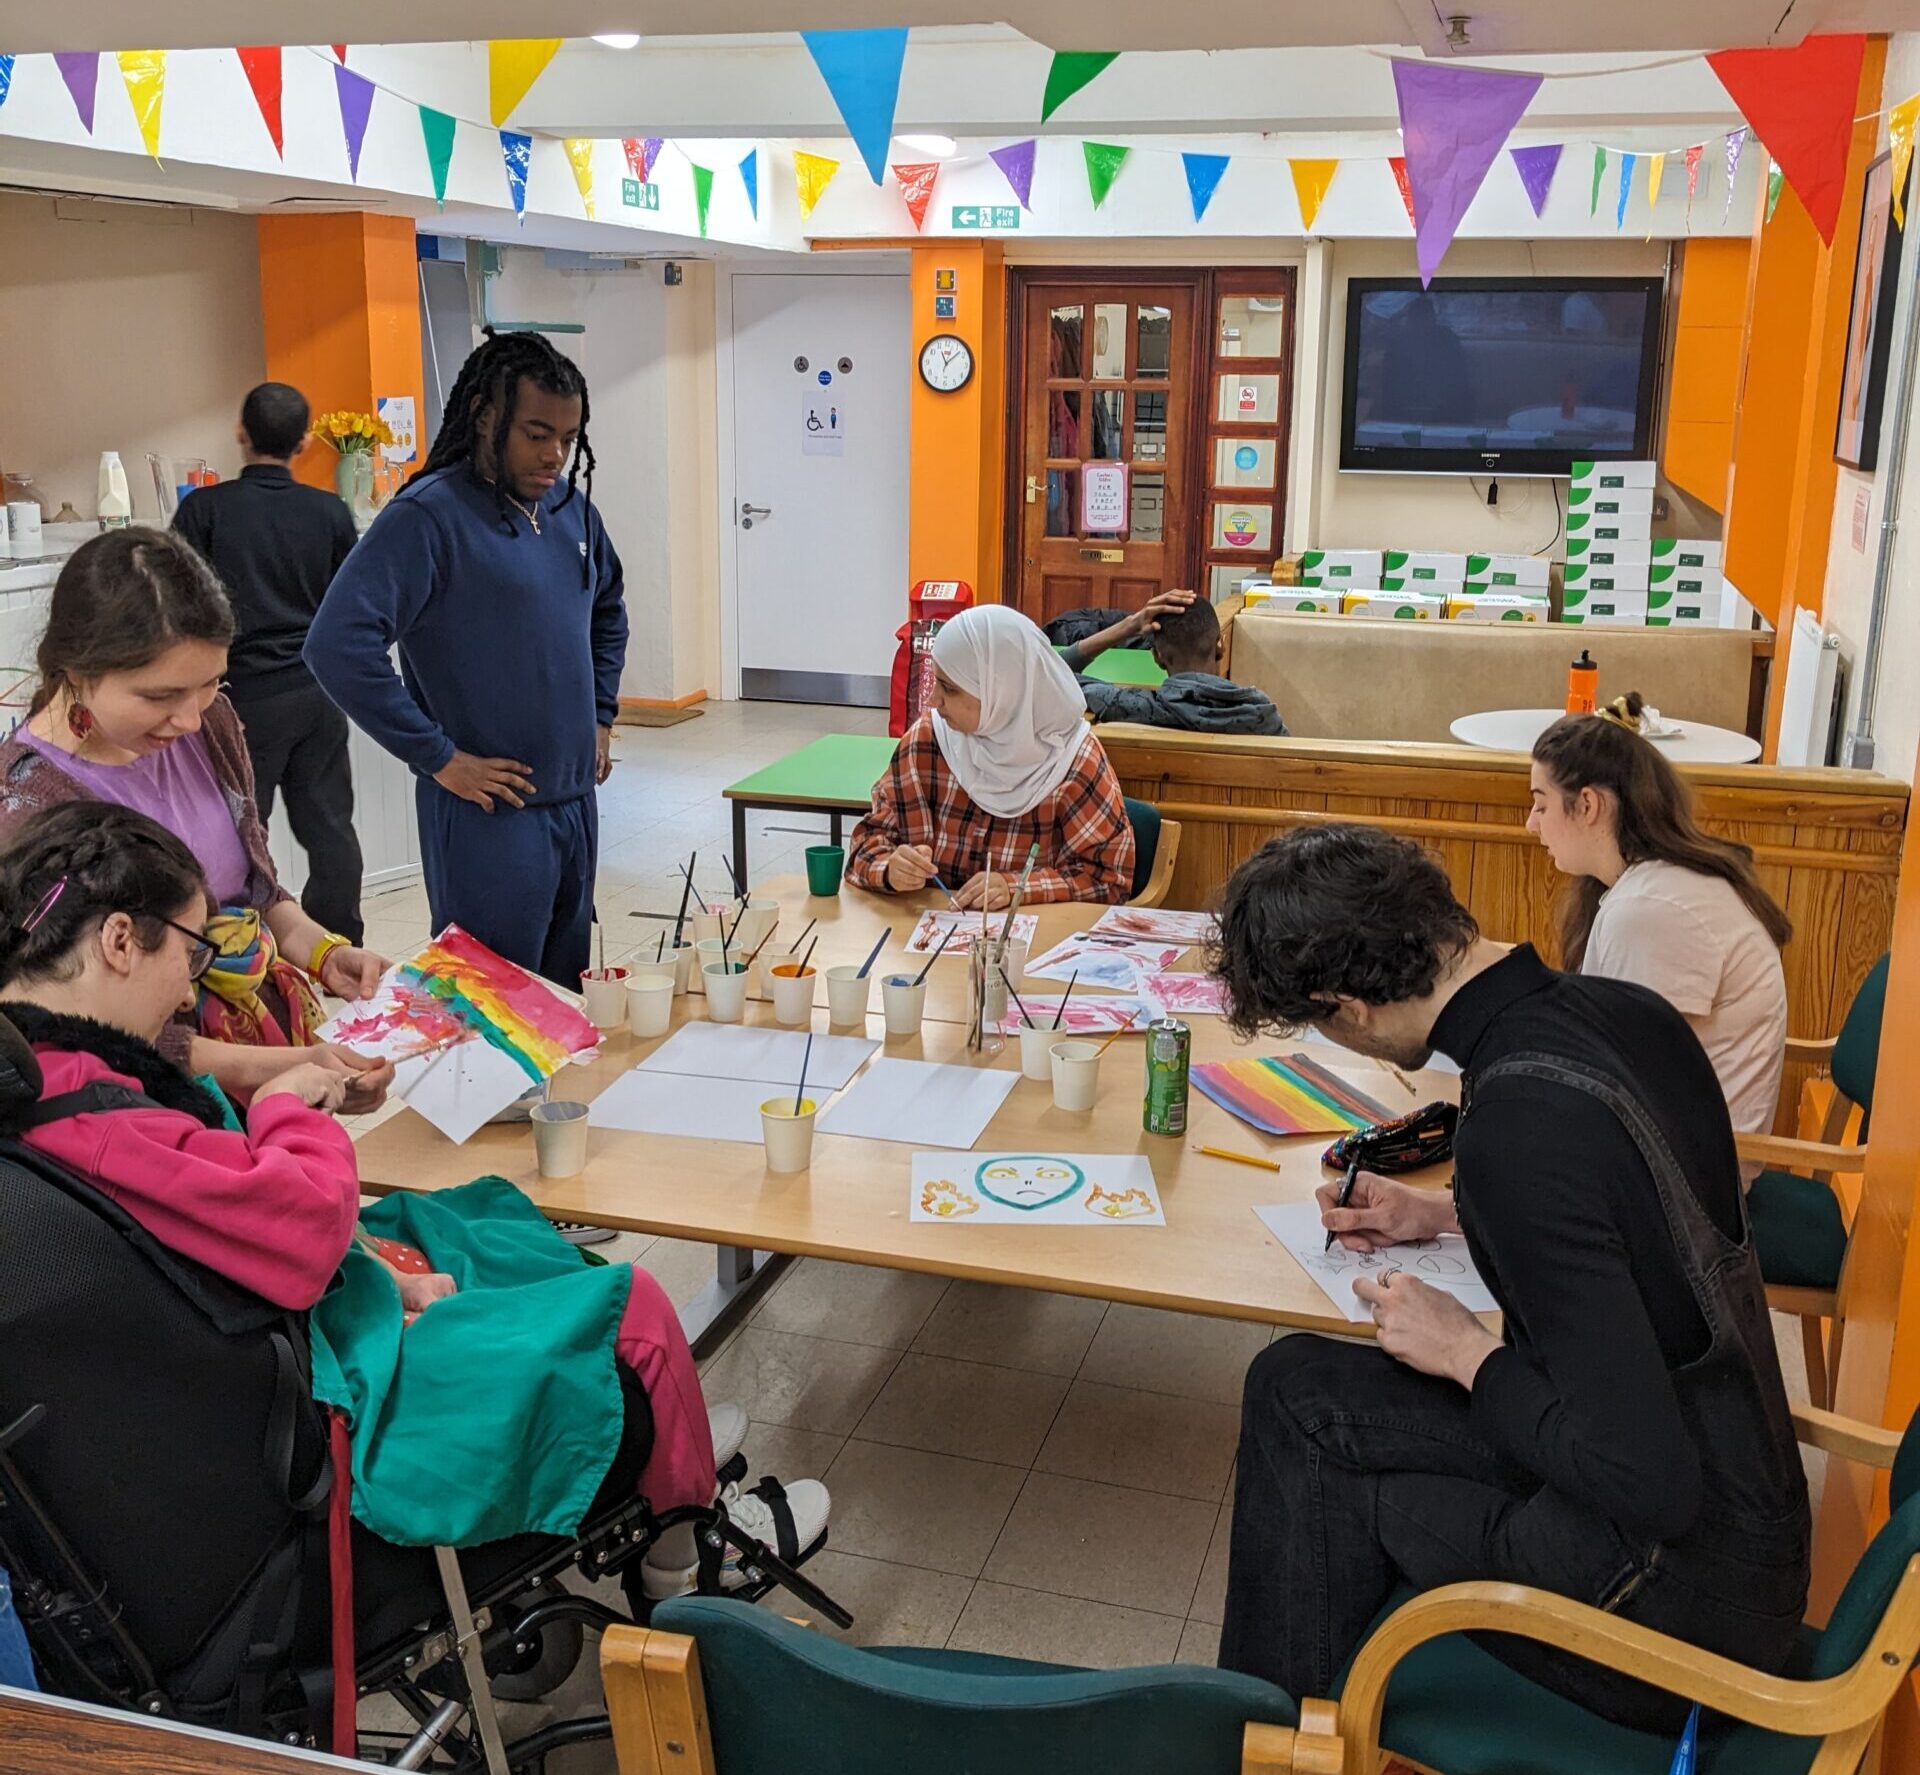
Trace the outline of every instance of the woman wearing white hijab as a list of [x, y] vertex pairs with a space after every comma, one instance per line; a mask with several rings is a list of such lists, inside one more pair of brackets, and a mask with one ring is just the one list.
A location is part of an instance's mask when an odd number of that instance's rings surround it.
[[1040, 850], [1027, 887], [1027, 901], [1123, 901], [1131, 891], [1135, 846], [1117, 777], [1085, 719], [1085, 699], [1073, 675], [1033, 622], [1005, 606], [969, 609], [942, 627], [933, 645], [936, 688], [928, 710], [904, 734], [888, 770], [874, 787], [871, 810], [852, 834], [847, 875], [855, 884], [883, 891], [914, 892], [938, 880], [963, 908], [1004, 908], [1035, 842]]

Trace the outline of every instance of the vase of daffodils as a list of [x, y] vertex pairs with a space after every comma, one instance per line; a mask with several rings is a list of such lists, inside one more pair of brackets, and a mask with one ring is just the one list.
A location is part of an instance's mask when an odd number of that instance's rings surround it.
[[374, 452], [377, 446], [392, 444], [392, 434], [385, 421], [375, 415], [341, 410], [321, 415], [313, 424], [313, 435], [336, 452], [336, 490], [351, 510], [357, 527], [363, 530], [373, 519]]

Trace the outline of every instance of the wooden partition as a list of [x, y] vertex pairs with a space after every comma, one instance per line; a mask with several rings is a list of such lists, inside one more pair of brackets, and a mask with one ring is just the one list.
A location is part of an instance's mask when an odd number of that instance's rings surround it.
[[[1554, 954], [1552, 908], [1559, 881], [1548, 855], [1524, 825], [1529, 802], [1526, 759], [1456, 746], [1211, 737], [1117, 724], [1098, 730], [1128, 795], [1152, 802], [1183, 828], [1169, 906], [1206, 906], [1234, 869], [1276, 833], [1298, 824], [1350, 820], [1377, 824], [1425, 843], [1442, 859], [1458, 894], [1491, 938], [1534, 942], [1550, 959]], [[1909, 790], [1904, 785], [1866, 773], [1751, 766], [1685, 768], [1709, 828], [1753, 847], [1764, 883], [1792, 917], [1796, 933], [1785, 954], [1791, 1033], [1815, 1037], [1836, 1029], [1862, 977], [1889, 943]], [[1785, 1101], [1797, 1098], [1797, 1081], [1789, 1077]]]

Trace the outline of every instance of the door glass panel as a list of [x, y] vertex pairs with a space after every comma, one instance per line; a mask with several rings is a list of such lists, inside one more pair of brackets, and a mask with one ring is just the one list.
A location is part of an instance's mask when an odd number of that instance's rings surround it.
[[1216, 417], [1223, 422], [1272, 424], [1278, 417], [1280, 377], [1272, 374], [1236, 374], [1229, 372], [1218, 377]]
[[1211, 549], [1244, 551], [1252, 558], [1271, 553], [1272, 505], [1223, 501], [1213, 504], [1211, 512]]
[[1127, 395], [1123, 389], [1105, 389], [1092, 392], [1092, 426], [1085, 457], [1090, 460], [1125, 460], [1124, 437], [1124, 403]]
[[1126, 304], [1097, 304], [1095, 310], [1091, 376], [1095, 379], [1123, 380], [1126, 373], [1126, 331], [1128, 311]]
[[1083, 306], [1077, 305], [1055, 306], [1051, 311], [1050, 324], [1048, 376], [1056, 378], [1079, 378], [1082, 374], [1082, 356]]
[[1217, 603], [1240, 592], [1244, 583], [1252, 581], [1264, 582], [1268, 577], [1263, 563], [1247, 562], [1232, 564], [1213, 564], [1208, 567], [1210, 600]]
[[1053, 469], [1046, 472], [1046, 535], [1050, 537], [1071, 537], [1077, 533], [1079, 471], [1072, 469]]
[[1130, 541], [1143, 543], [1160, 543], [1164, 538], [1165, 474], [1155, 472], [1133, 474], [1130, 483]]
[[1048, 394], [1049, 422], [1047, 456], [1054, 459], [1077, 459], [1080, 455], [1082, 393], [1077, 390], [1051, 390]]
[[1244, 487], [1268, 489], [1274, 487], [1277, 459], [1277, 443], [1273, 440], [1240, 440], [1225, 438], [1215, 440], [1213, 482], [1216, 487]]
[[1135, 375], [1137, 379], [1166, 379], [1169, 373], [1172, 317], [1170, 308], [1158, 306], [1142, 306], [1137, 309], [1137, 343]]
[[1134, 431], [1133, 454], [1136, 461], [1163, 461], [1167, 453], [1167, 395], [1163, 392], [1136, 392], [1133, 397], [1134, 407]]
[[1234, 295], [1221, 298], [1220, 315], [1219, 355], [1223, 357], [1281, 357], [1285, 348], [1286, 303], [1283, 297]]

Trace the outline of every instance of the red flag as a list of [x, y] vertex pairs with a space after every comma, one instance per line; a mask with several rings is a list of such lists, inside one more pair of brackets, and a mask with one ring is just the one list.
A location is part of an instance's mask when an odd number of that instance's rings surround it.
[[891, 169], [899, 183], [902, 196], [917, 231], [922, 230], [941, 164], [941, 162], [894, 164]]
[[347, 44], [335, 43], [330, 46], [335, 54], [338, 61], [345, 64], [347, 52]]
[[284, 158], [282, 114], [282, 49], [276, 46], [238, 48], [237, 53], [277, 154]]
[[639, 138], [623, 138], [621, 144], [630, 177], [644, 184], [643, 145]]
[[1806, 208], [1823, 241], [1831, 245], [1838, 221], [1864, 51], [1863, 34], [1809, 36], [1798, 47], [1723, 51], [1709, 54], [1707, 61]]
[[1390, 157], [1390, 167], [1411, 224], [1417, 226], [1412, 189], [1405, 156]]

